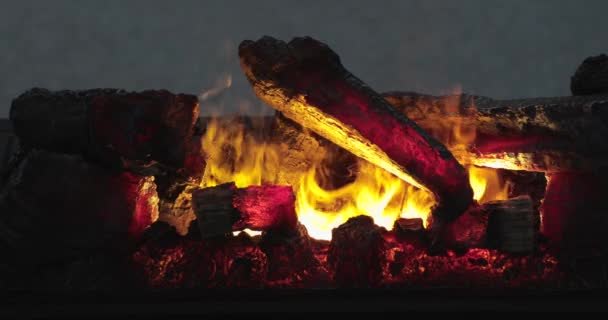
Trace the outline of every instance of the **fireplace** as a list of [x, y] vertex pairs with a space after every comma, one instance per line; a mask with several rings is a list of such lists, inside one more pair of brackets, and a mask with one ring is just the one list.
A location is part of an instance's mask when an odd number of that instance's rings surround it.
[[256, 41], [244, 41], [239, 48], [240, 63], [257, 96], [277, 113], [272, 117], [198, 117], [198, 97], [161, 90], [130, 92], [114, 89], [70, 91], [29, 90], [13, 100], [10, 118], [19, 145], [3, 166], [0, 202], [0, 241], [6, 258], [1, 283], [14, 292], [55, 292], [87, 294], [134, 291], [141, 297], [160, 292], [177, 297], [191, 297], [192, 292], [215, 300], [237, 291], [243, 300], [268, 296], [294, 297], [303, 301], [324, 295], [343, 299], [356, 289], [355, 300], [377, 293], [406, 298], [469, 293], [472, 300], [524, 289], [527, 295], [602, 292], [606, 287], [606, 190], [608, 90], [603, 80], [608, 72], [606, 55], [586, 59], [572, 79], [573, 96], [515, 100], [499, 100], [456, 92], [441, 97], [410, 92], [377, 93], [345, 68], [336, 53], [323, 43], [305, 36], [286, 43], [266, 36]]

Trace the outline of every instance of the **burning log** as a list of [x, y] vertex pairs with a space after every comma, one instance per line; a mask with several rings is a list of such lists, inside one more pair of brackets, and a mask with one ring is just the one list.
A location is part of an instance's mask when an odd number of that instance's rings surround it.
[[81, 91], [59, 91], [53, 92], [43, 89], [32, 89], [14, 99], [11, 106], [10, 117], [16, 134], [25, 148], [38, 148], [56, 152], [76, 153], [91, 157], [110, 165], [144, 171], [155, 161], [174, 168], [184, 168], [198, 111], [197, 97], [189, 95], [175, 95], [167, 91], [147, 91], [133, 93], [112, 89], [100, 89]]
[[337, 228], [333, 229], [328, 256], [328, 264], [334, 280], [335, 284], [339, 286], [358, 287], [366, 287], [378, 285], [382, 279], [384, 266], [386, 262], [385, 251], [385, 242], [383, 235], [386, 231], [385, 229], [376, 225], [371, 217], [367, 216], [357, 216], [349, 220]]
[[315, 132], [356, 155], [392, 173], [415, 186], [429, 190], [437, 197], [438, 205], [434, 210], [435, 219], [452, 220], [464, 212], [471, 202], [473, 195], [466, 172], [445, 147], [425, 132], [417, 125], [395, 109], [381, 97], [343, 67], [338, 56], [324, 44], [310, 38], [296, 38], [287, 43], [265, 36], [257, 42], [243, 41], [239, 48], [242, 68], [258, 97], [290, 119]]
[[529, 253], [534, 249], [536, 240], [535, 217], [533, 211], [532, 200], [526, 196], [505, 200], [493, 201], [471, 208], [446, 228], [446, 242], [454, 249], [481, 248], [489, 247], [512, 253]]
[[309, 235], [305, 226], [298, 223], [297, 227], [292, 230], [272, 230], [263, 233], [259, 246], [268, 258], [268, 281], [275, 282], [288, 283], [291, 287], [296, 286], [307, 278], [314, 278], [319, 263], [314, 256]]
[[594, 170], [608, 165], [608, 147], [604, 142], [608, 137], [608, 95], [524, 99], [516, 100], [496, 100], [484, 97], [468, 95], [435, 96], [406, 92], [390, 92], [383, 95], [392, 105], [434, 136], [450, 147], [454, 155], [461, 163], [506, 169], [545, 172], [578, 171]]
[[290, 186], [252, 186], [238, 189], [234, 183], [227, 183], [218, 186], [196, 190], [192, 192], [192, 198], [193, 208], [196, 215], [201, 234], [206, 238], [225, 235], [235, 231], [247, 229], [259, 231], [266, 231], [275, 229], [294, 230], [297, 225], [297, 215], [295, 209], [295, 196]]
[[36, 150], [32, 150], [19, 165], [11, 176], [0, 197], [0, 231], [0, 242], [15, 253], [18, 258], [35, 261], [45, 261], [58, 260], [65, 256], [71, 256], [76, 253], [86, 253], [90, 250], [109, 248], [125, 250], [140, 236], [144, 229], [158, 217], [156, 188], [153, 177], [145, 177], [126, 172], [115, 172], [84, 162], [81, 156], [59, 154]]

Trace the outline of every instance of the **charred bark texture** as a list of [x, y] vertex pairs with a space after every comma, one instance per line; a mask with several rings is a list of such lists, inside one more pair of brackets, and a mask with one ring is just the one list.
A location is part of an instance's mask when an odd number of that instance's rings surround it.
[[388, 103], [379, 95], [343, 67], [337, 54], [324, 44], [310, 38], [296, 38], [288, 43], [268, 37], [255, 41], [243, 41], [239, 48], [242, 68], [259, 98], [292, 120], [313, 131], [360, 157], [383, 168], [410, 183], [433, 192], [439, 202], [433, 213], [437, 219], [451, 220], [460, 215], [472, 201], [472, 190], [469, 184], [467, 173], [444, 146]]
[[586, 58], [577, 69], [575, 73], [571, 78], [571, 83], [570, 87], [573, 95], [583, 95], [604, 94], [608, 93], [608, 56], [603, 54]]
[[533, 206], [531, 198], [526, 196], [522, 196], [504, 201], [495, 201], [486, 203], [482, 206], [489, 212], [488, 231], [488, 243], [491, 248], [495, 248], [504, 252], [523, 254], [531, 253], [535, 248], [536, 239], [537, 239], [535, 215], [533, 213]]
[[328, 140], [308, 130], [297, 123], [277, 112], [274, 118], [272, 129], [272, 141], [281, 146], [279, 164], [277, 175], [277, 183], [295, 186], [299, 184], [301, 178], [311, 170], [315, 169], [318, 175], [322, 174], [323, 178], [317, 180], [321, 187], [327, 190], [336, 189], [354, 181], [357, 168], [357, 157], [351, 153]]
[[226, 235], [234, 231], [249, 229], [259, 231], [266, 231], [275, 229], [294, 230], [297, 226], [297, 215], [295, 211], [295, 196], [290, 186], [252, 186], [238, 189], [234, 183], [227, 183], [218, 186], [195, 190], [192, 194], [193, 207], [202, 236], [206, 238]]
[[473, 206], [453, 223], [447, 227], [445, 235], [448, 246], [454, 249], [462, 250], [472, 248], [492, 248], [511, 253], [528, 253], [534, 250], [537, 237], [535, 216], [531, 199], [527, 195], [506, 200], [491, 201], [478, 206]]
[[116, 173], [85, 162], [80, 156], [51, 153], [44, 151], [32, 150], [14, 171], [0, 196], [0, 242], [11, 251], [6, 256], [15, 255], [17, 261], [23, 259], [31, 265], [45, 261], [54, 261], [95, 250], [114, 249], [125, 253], [147, 226], [158, 217], [156, 188], [153, 177], [138, 176], [128, 172]]
[[291, 287], [298, 287], [301, 282], [315, 276], [319, 264], [312, 251], [311, 240], [304, 225], [298, 224], [296, 228], [292, 230], [272, 230], [263, 233], [259, 246], [268, 258], [268, 281], [280, 282]]
[[543, 215], [542, 226], [542, 232], [548, 239], [552, 247], [560, 249], [563, 254], [575, 254], [585, 255], [597, 250], [604, 253], [608, 253], [608, 235], [605, 231], [608, 227], [608, 204], [606, 200], [606, 190], [608, 190], [608, 175], [604, 172], [594, 172], [592, 173], [556, 173], [549, 176], [546, 194], [541, 207], [541, 211]]
[[114, 89], [98, 89], [82, 91], [52, 91], [37, 88], [26, 92], [14, 99], [11, 106], [10, 117], [16, 134], [25, 148], [38, 148], [56, 152], [61, 152], [85, 155], [112, 166], [137, 170], [143, 172], [155, 161], [174, 168], [183, 168], [187, 160], [194, 126], [198, 113], [198, 102], [196, 96], [186, 95], [176, 95], [164, 90], [133, 93]]
[[583, 96], [508, 100], [496, 100], [484, 97], [468, 95], [435, 96], [406, 92], [390, 92], [384, 94], [385, 99], [399, 110], [448, 146], [461, 163], [517, 170], [545, 172], [580, 171], [589, 171], [608, 166], [608, 146], [604, 142], [608, 137], [608, 95]]
[[365, 287], [376, 286], [381, 282], [383, 275], [383, 267], [386, 262], [385, 251], [386, 244], [382, 234], [387, 230], [374, 224], [373, 218], [366, 216], [359, 216], [350, 219], [346, 222], [337, 228], [333, 229], [328, 256], [328, 264], [334, 281], [336, 285], [344, 287]]

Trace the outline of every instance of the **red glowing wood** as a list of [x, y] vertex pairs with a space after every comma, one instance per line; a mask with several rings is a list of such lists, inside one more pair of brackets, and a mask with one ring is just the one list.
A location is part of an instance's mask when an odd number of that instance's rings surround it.
[[262, 231], [275, 230], [295, 230], [298, 222], [295, 207], [295, 196], [290, 186], [253, 186], [238, 189], [234, 183], [226, 183], [218, 186], [196, 190], [192, 192], [193, 208], [196, 214], [201, 234], [205, 237], [213, 237], [248, 228], [252, 230]]
[[[311, 38], [296, 38], [288, 43], [268, 37], [255, 41], [243, 41], [238, 49], [244, 72], [259, 97], [295, 121], [316, 130], [318, 134], [375, 164], [388, 170], [402, 178], [409, 178], [434, 193], [439, 203], [433, 212], [437, 218], [453, 219], [465, 211], [471, 202], [473, 194], [469, 182], [467, 173], [446, 148], [412, 121], [393, 107], [379, 95], [343, 67], [337, 54], [324, 44]], [[358, 145], [369, 149], [363, 150], [353, 141], [359, 141], [360, 137], [366, 140]], [[384, 156], [370, 150], [380, 148]], [[340, 134], [332, 135], [332, 130], [341, 130]], [[305, 106], [298, 105], [303, 98]], [[395, 164], [387, 165], [391, 161]]]

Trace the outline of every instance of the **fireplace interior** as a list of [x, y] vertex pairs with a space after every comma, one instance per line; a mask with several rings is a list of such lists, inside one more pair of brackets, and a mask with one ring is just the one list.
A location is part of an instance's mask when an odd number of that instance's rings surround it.
[[124, 292], [146, 294], [180, 297], [195, 295], [207, 299], [227, 299], [228, 291], [241, 296], [239, 301], [286, 294], [305, 301], [337, 294], [369, 299], [372, 295], [398, 297], [407, 291], [412, 302], [449, 295], [475, 292], [476, 301], [493, 294], [525, 290], [532, 297], [547, 294], [603, 292], [608, 286], [608, 203], [604, 197], [608, 187], [608, 56], [586, 58], [571, 79], [572, 96], [513, 100], [499, 100], [458, 92], [440, 97], [406, 91], [377, 93], [345, 68], [336, 53], [325, 44], [309, 37], [295, 38], [288, 43], [266, 36], [257, 41], [243, 41], [238, 49], [241, 66], [256, 95], [277, 113], [270, 117], [229, 116], [199, 117], [198, 96], [159, 90], [129, 92], [117, 89], [58, 91], [34, 88], [15, 98], [10, 109], [11, 143], [7, 143], [0, 179], [0, 246], [3, 250], [0, 282], [10, 297], [36, 292], [124, 297]]

